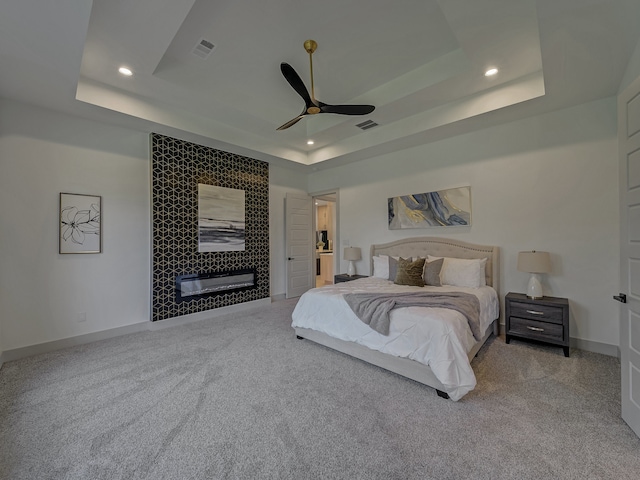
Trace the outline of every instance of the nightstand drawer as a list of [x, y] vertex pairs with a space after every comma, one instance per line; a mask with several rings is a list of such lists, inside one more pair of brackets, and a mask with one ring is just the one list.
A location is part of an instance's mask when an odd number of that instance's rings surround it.
[[569, 320], [570, 316], [568, 299], [564, 298], [546, 296], [541, 299], [530, 299], [524, 294], [511, 292], [506, 295], [505, 300], [506, 318], [505, 316], [506, 329], [505, 342], [509, 343], [512, 337], [523, 339], [530, 339], [556, 345], [562, 346], [565, 356], [569, 358], [570, 340], [570, 329]]
[[562, 325], [563, 321], [563, 309], [560, 307], [545, 305], [526, 303], [522, 303], [515, 301], [511, 301], [510, 306], [510, 315], [517, 317], [535, 320], [546, 322], [550, 322]]
[[530, 319], [525, 319], [512, 316], [510, 320], [509, 330], [506, 334], [515, 335], [520, 335], [528, 337], [526, 338], [536, 339], [544, 341], [552, 341], [563, 342], [563, 328], [562, 324], [548, 323]]

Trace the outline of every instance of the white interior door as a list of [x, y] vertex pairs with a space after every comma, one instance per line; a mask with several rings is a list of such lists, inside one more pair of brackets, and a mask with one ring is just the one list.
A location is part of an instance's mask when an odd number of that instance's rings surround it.
[[640, 437], [640, 77], [618, 97], [618, 121], [620, 189], [621, 281], [622, 292], [616, 299], [627, 302], [620, 305], [620, 336], [622, 400], [622, 417]]
[[315, 264], [314, 251], [314, 241], [312, 237], [312, 197], [305, 195], [287, 193], [285, 200], [286, 255], [287, 261], [286, 298], [298, 297], [314, 286], [315, 275], [314, 268]]

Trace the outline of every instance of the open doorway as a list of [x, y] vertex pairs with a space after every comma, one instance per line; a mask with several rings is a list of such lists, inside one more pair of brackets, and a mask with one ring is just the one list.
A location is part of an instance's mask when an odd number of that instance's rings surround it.
[[313, 196], [314, 227], [315, 251], [315, 286], [317, 287], [334, 283], [334, 275], [336, 273], [336, 268], [339, 252], [337, 241], [337, 192], [331, 192], [327, 193], [319, 194]]

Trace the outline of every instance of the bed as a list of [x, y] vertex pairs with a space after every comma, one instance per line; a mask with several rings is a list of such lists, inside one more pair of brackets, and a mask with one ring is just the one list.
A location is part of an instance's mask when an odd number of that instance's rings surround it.
[[[495, 246], [478, 245], [451, 239], [436, 237], [416, 237], [371, 246], [370, 257], [372, 277], [311, 289], [301, 296], [292, 315], [292, 325], [298, 338], [312, 341], [434, 388], [439, 396], [457, 401], [474, 388], [476, 381], [470, 362], [491, 335], [498, 335], [499, 304], [497, 292], [499, 288], [499, 248]], [[419, 292], [460, 292], [475, 296], [480, 307], [479, 324], [472, 333], [468, 319], [461, 313], [450, 308], [411, 306], [393, 309], [389, 313], [389, 332], [385, 335], [377, 332], [358, 318], [345, 299], [351, 294], [400, 295]], [[484, 277], [478, 286], [418, 286], [397, 285], [380, 273], [380, 261], [386, 257], [407, 259], [430, 258], [464, 259], [467, 263], [477, 263], [477, 259], [483, 263]]]

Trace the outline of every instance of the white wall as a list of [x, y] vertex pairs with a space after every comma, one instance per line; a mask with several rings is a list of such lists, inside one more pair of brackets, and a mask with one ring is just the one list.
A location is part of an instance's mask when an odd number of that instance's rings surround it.
[[[150, 184], [148, 133], [120, 128], [2, 99], [0, 106], [0, 352], [149, 321], [150, 315]], [[103, 253], [94, 255], [58, 255], [58, 205], [60, 192], [83, 193], [102, 195], [103, 209]], [[285, 293], [284, 199], [287, 192], [306, 192], [307, 177], [304, 173], [270, 165], [271, 295], [280, 295]], [[81, 311], [87, 313], [87, 322], [78, 322]]]
[[634, 81], [640, 74], [640, 40], [631, 56], [618, 90], [618, 93], [620, 93]]
[[[618, 345], [617, 311], [609, 297], [618, 290], [618, 203], [615, 99], [607, 99], [344, 166], [307, 174], [271, 165], [270, 181], [271, 295], [285, 293], [284, 200], [286, 193], [340, 189], [340, 248], [346, 240], [362, 247], [366, 256], [370, 244], [413, 235], [453, 236], [475, 242], [502, 246], [502, 296], [509, 291], [523, 291], [528, 277], [515, 269], [517, 251], [533, 248], [552, 252], [555, 272], [547, 276], [546, 293], [571, 298], [571, 337], [613, 345]], [[148, 321], [149, 317], [150, 229], [148, 135], [4, 100], [0, 105], [0, 350], [7, 350]], [[386, 199], [391, 196], [463, 185], [472, 185], [473, 227], [444, 232], [435, 230], [389, 231], [386, 225]], [[58, 194], [62, 191], [103, 195], [104, 225], [104, 253], [97, 255], [58, 255]], [[369, 272], [365, 259], [357, 265], [360, 273]], [[79, 312], [87, 312], [87, 322], [78, 323]]]
[[[534, 249], [551, 252], [554, 272], [546, 277], [545, 294], [570, 298], [572, 338], [618, 346], [618, 322], [617, 307], [610, 297], [618, 291], [619, 247], [618, 181], [615, 98], [609, 98], [576, 107], [499, 126], [422, 146], [310, 174], [309, 191], [318, 191], [338, 187], [340, 191], [340, 247], [349, 244], [363, 248], [363, 257], [368, 256], [370, 245], [405, 237], [430, 235], [449, 236], [481, 244], [495, 244], [501, 246], [501, 299], [509, 291], [523, 292], [529, 275], [516, 270], [517, 251]], [[454, 229], [387, 230], [387, 197], [442, 189], [461, 185], [472, 185], [473, 226]], [[369, 273], [368, 259], [364, 258], [356, 265], [359, 273]], [[346, 271], [346, 262], [341, 262], [342, 271]]]
[[[147, 321], [149, 317], [149, 280], [150, 252], [148, 135], [7, 101], [2, 101], [0, 113], [0, 323], [2, 350], [7, 350]], [[83, 193], [102, 196], [103, 224], [103, 254], [58, 255], [58, 213], [60, 192]], [[86, 322], [80, 322], [80, 312], [86, 312]]]

